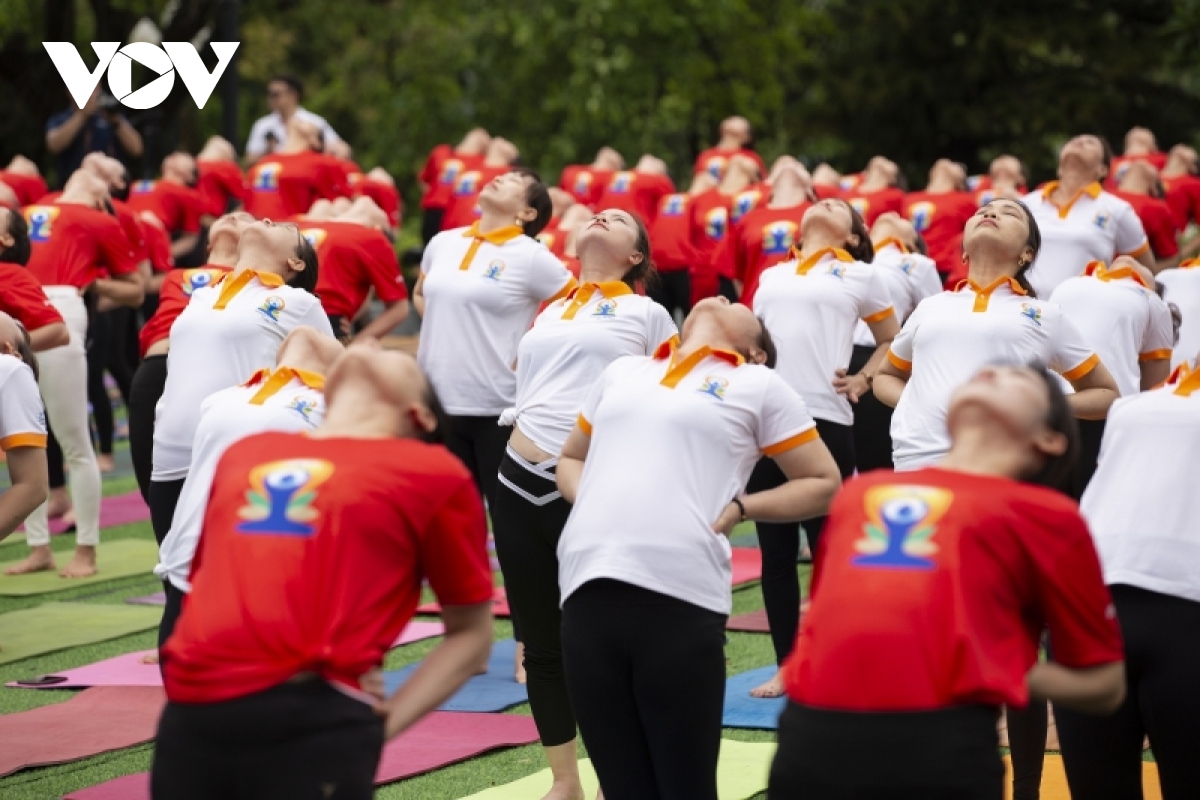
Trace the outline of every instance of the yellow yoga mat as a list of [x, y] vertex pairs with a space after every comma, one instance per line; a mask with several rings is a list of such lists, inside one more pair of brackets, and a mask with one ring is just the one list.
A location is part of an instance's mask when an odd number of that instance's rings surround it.
[[155, 628], [161, 619], [162, 609], [155, 607], [141, 607], [118, 604], [51, 602], [32, 608], [0, 614], [0, 664], [6, 663], [82, 645], [95, 643]]
[[[1068, 787], [1061, 756], [1046, 754], [1041, 785], [1041, 800], [1071, 800], [1071, 794]], [[1143, 762], [1143, 800], [1162, 800], [1157, 765], [1151, 762]], [[1005, 800], [1011, 800], [1011, 766], [1009, 757], [1004, 757], [1006, 770], [1005, 783]]]
[[[746, 743], [723, 738], [718, 766], [718, 795], [721, 800], [744, 800], [766, 790], [770, 765], [776, 748], [774, 743]], [[473, 794], [463, 800], [527, 800], [544, 795], [551, 785], [551, 772], [546, 769], [520, 780]], [[590, 759], [583, 759], [579, 763], [585, 797], [594, 797], [598, 789], [598, 782]]]
[[[49, 593], [136, 575], [150, 575], [158, 559], [158, 546], [152, 541], [129, 539], [100, 543], [97, 552], [98, 573], [88, 578], [64, 578], [59, 576], [58, 569], [13, 576], [3, 574], [3, 570], [15, 562], [0, 563], [0, 596], [29, 596]], [[70, 557], [70, 552], [58, 552], [55, 557], [61, 567]]]

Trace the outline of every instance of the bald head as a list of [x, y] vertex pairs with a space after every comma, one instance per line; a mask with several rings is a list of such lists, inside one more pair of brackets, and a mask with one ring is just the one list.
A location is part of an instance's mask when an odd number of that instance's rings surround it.
[[600, 170], [613, 171], [618, 171], [624, 169], [625, 161], [622, 155], [612, 147], [604, 146], [597, 153], [593, 162], [593, 167]]
[[195, 184], [198, 176], [195, 158], [189, 153], [178, 151], [167, 156], [162, 163], [162, 176], [164, 180], [189, 186]]
[[110, 191], [119, 191], [125, 188], [127, 181], [127, 170], [119, 160], [98, 152], [93, 152], [85, 156], [81, 164], [81, 169], [85, 169], [103, 180], [108, 187]]
[[1124, 155], [1143, 155], [1155, 152], [1157, 148], [1156, 139], [1152, 131], [1142, 126], [1135, 126], [1128, 131], [1125, 137]]
[[747, 119], [741, 116], [731, 116], [722, 121], [720, 128], [721, 139], [731, 142], [736, 142], [736, 146], [744, 146], [751, 141], [752, 133], [751, 125]]
[[468, 132], [456, 148], [457, 152], [466, 155], [483, 155], [486, 151], [491, 141], [491, 137], [487, 131], [481, 127], [477, 127]]
[[667, 175], [668, 172], [666, 164], [663, 160], [651, 154], [643, 154], [639, 159], [635, 167], [636, 171], [648, 174]]
[[199, 160], [214, 161], [236, 161], [236, 151], [233, 145], [227, 140], [222, 137], [213, 135], [209, 138], [200, 152], [197, 157]]
[[15, 155], [4, 170], [16, 174], [32, 177], [40, 176], [39, 169], [35, 163], [22, 155]]
[[487, 148], [485, 158], [488, 164], [499, 166], [510, 165], [517, 159], [519, 152], [517, 148], [513, 143], [502, 137], [493, 137]]
[[93, 208], [102, 208], [104, 204], [109, 198], [109, 190], [105, 181], [87, 169], [81, 168], [72, 174], [65, 185], [60, 199], [64, 202], [86, 205]]
[[377, 183], [383, 184], [395, 187], [395, 180], [383, 167], [377, 166], [369, 171], [366, 175], [367, 179]]

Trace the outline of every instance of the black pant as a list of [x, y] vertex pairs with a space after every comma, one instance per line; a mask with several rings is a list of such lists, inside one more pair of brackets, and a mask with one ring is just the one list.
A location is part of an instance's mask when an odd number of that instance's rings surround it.
[[158, 646], [161, 649], [172, 634], [182, 610], [182, 605], [185, 594], [167, 579], [163, 583], [166, 600], [159, 629]]
[[1081, 443], [1080, 456], [1072, 473], [1070, 481], [1070, 494], [1076, 501], [1080, 499], [1097, 468], [1099, 452], [1105, 429], [1106, 420], [1083, 420], [1078, 421]]
[[689, 272], [685, 269], [658, 272], [656, 278], [647, 288], [647, 292], [651, 299], [663, 306], [673, 315], [677, 308], [685, 318], [691, 309], [691, 284]]
[[1010, 707], [1006, 708], [1007, 733], [1009, 742], [1012, 771], [1012, 800], [1039, 800], [1048, 729], [1048, 708], [1045, 701], [1032, 699], [1024, 709]]
[[[757, 522], [756, 526], [763, 563], [761, 589], [777, 660], [781, 665], [793, 647], [799, 624], [800, 585], [796, 567], [800, 551], [800, 523], [769, 523]], [[852, 427], [818, 419], [816, 425], [821, 438], [831, 452], [843, 479], [853, 474], [856, 463]], [[786, 483], [787, 478], [772, 458], [764, 457], [756, 465], [747, 485], [747, 493], [769, 490]], [[816, 556], [820, 534], [827, 519], [823, 516], [804, 521], [804, 528], [811, 552]]]
[[143, 498], [149, 504], [149, 491], [152, 466], [153, 439], [155, 424], [155, 408], [163, 393], [167, 376], [167, 355], [148, 356], [138, 368], [134, 376], [128, 405], [130, 449], [134, 472]]
[[152, 527], [157, 542], [160, 546], [171, 528], [174, 514], [185, 480], [181, 478], [177, 480], [165, 481], [151, 481], [149, 487], [149, 494], [148, 503], [150, 511]]
[[440, 231], [445, 212], [444, 209], [431, 208], [423, 209], [421, 233], [423, 245], [427, 245], [432, 238], [437, 235]]
[[[894, 469], [890, 431], [893, 409], [879, 401], [872, 392], [868, 392], [853, 405], [854, 420], [853, 424], [855, 459], [858, 472], [863, 473], [878, 469]], [[875, 347], [855, 345], [848, 370], [848, 374], [857, 374], [874, 354]]]
[[444, 432], [444, 445], [464, 463], [473, 476], [482, 496], [488, 501], [489, 506], [494, 504], [498, 470], [512, 431], [512, 426], [497, 426], [498, 416], [464, 416], [448, 415]]
[[606, 797], [616, 800], [717, 800], [716, 773], [719, 753], [725, 681], [724, 645], [726, 616], [662, 594], [612, 580], [594, 580], [577, 589], [564, 603], [562, 640], [567, 682], [583, 738]]
[[66, 477], [64, 455], [47, 417], [46, 425], [47, 429], [47, 452], [48, 484], [50, 489], [61, 489], [66, 487]]
[[383, 720], [366, 705], [316, 678], [302, 682], [289, 682], [249, 696], [212, 704], [167, 703], [159, 723], [151, 779], [151, 795], [157, 800], [372, 800], [375, 775], [383, 745]]
[[567, 743], [576, 737], [576, 722], [564, 676], [561, 634], [562, 622], [558, 576], [557, 544], [572, 508], [557, 492], [554, 467], [540, 469], [509, 450], [501, 463], [495, 503], [491, 515], [497, 556], [504, 574], [507, 596], [514, 615], [520, 618], [529, 700], [542, 744], [549, 747]]
[[736, 286], [733, 280], [719, 275], [718, 282], [718, 296], [723, 297], [733, 303], [739, 302], [739, 295]]
[[846, 712], [816, 709], [789, 702], [780, 719], [777, 751], [771, 768], [768, 800], [1000, 800], [1003, 795], [1003, 764], [998, 753], [996, 730], [997, 709], [982, 706], [960, 707], [934, 711], [880, 713]]
[[1200, 797], [1200, 638], [1200, 603], [1123, 584], [1110, 587], [1125, 642], [1127, 685], [1127, 698], [1119, 710], [1108, 717], [1094, 717], [1056, 707], [1055, 712], [1068, 782], [1073, 797], [1101, 800], [1142, 800], [1142, 736], [1147, 735], [1156, 760], [1163, 800], [1182, 800]]

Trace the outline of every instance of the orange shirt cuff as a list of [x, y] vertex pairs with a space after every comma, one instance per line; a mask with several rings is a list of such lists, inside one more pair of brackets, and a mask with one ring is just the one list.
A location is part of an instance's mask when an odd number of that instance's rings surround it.
[[890, 348], [887, 353], [887, 357], [890, 363], [896, 368], [903, 371], [908, 372], [912, 372], [912, 362], [904, 360], [897, 355]]
[[1147, 239], [1140, 247], [1129, 253], [1123, 254], [1131, 257], [1136, 258], [1150, 250], [1150, 244]]
[[869, 316], [863, 318], [863, 321], [869, 324], [872, 323], [878, 322], [886, 318], [890, 315], [894, 315], [894, 308], [889, 306], [889, 307]]
[[819, 435], [817, 429], [813, 427], [793, 436], [764, 448], [762, 452], [765, 456], [772, 457], [776, 456], [800, 446], [819, 439]]
[[579, 427], [589, 438], [592, 434], [593, 428], [590, 422], [581, 414], [580, 414], [577, 421]]
[[0, 439], [0, 450], [5, 451], [22, 447], [28, 447], [45, 448], [47, 443], [47, 436], [44, 434], [30, 433], [19, 433]]
[[1067, 381], [1075, 381], [1085, 376], [1095, 369], [1099, 365], [1100, 360], [1097, 354], [1093, 354], [1083, 362], [1074, 368], [1061, 374]]
[[1172, 354], [1172, 349], [1160, 349], [1139, 354], [1139, 362], [1145, 362], [1161, 360], [1166, 360], [1170, 358]]

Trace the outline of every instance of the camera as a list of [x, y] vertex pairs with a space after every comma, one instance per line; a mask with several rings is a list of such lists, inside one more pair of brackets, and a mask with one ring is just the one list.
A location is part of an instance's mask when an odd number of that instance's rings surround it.
[[119, 113], [120, 107], [120, 102], [114, 96], [107, 92], [102, 92], [99, 97], [98, 104], [101, 111], [107, 114], [112, 115]]

